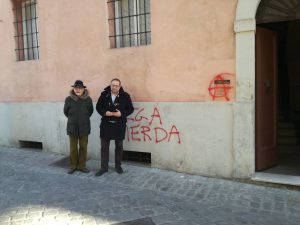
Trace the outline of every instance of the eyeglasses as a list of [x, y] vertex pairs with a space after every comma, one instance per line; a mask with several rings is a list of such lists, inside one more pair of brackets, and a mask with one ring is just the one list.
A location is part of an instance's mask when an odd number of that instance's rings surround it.
[[120, 87], [120, 85], [117, 85], [111, 84], [112, 87]]

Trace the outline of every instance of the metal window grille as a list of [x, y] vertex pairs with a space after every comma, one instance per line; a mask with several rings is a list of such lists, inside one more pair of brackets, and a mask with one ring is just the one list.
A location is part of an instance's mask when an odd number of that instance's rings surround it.
[[15, 37], [14, 35], [16, 46], [16, 50], [15, 48], [16, 56], [18, 61], [33, 60], [39, 59], [38, 27], [37, 20], [37, 0], [14, 0], [14, 10], [15, 20], [14, 24], [15, 28]]
[[151, 43], [151, 34], [150, 7], [150, 0], [108, 0], [107, 5], [108, 3], [109, 21], [109, 30], [110, 48], [119, 48], [126, 47], [143, 45], [147, 45]]
[[42, 142], [28, 141], [23, 140], [19, 140], [20, 147], [23, 148], [28, 148], [41, 149], [42, 151], [43, 147], [43, 146]]
[[151, 153], [145, 152], [140, 152], [124, 150], [123, 153], [123, 160], [128, 161], [137, 162], [147, 164], [151, 164]]

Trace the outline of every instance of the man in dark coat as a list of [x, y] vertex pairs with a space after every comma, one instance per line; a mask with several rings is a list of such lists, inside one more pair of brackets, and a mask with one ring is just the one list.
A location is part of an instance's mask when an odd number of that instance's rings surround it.
[[110, 140], [115, 140], [115, 168], [117, 173], [122, 174], [123, 170], [121, 166], [121, 162], [123, 153], [123, 141], [125, 138], [126, 126], [127, 118], [134, 110], [131, 99], [129, 94], [125, 92], [121, 86], [121, 81], [116, 78], [111, 81], [111, 85], [105, 88], [101, 94], [98, 100], [96, 107], [97, 112], [102, 116], [100, 128], [101, 148], [101, 168], [96, 174], [96, 176], [100, 176], [108, 171], [109, 151]]
[[[74, 88], [70, 91], [70, 95], [66, 98], [64, 106], [64, 115], [68, 118], [67, 127], [67, 134], [69, 135], [70, 147], [70, 168], [68, 173], [71, 174], [78, 170], [87, 174], [89, 171], [86, 167], [88, 136], [90, 133], [91, 128], [90, 123], [90, 118], [93, 112], [93, 105], [92, 100], [89, 96], [89, 92], [88, 91], [81, 80], [77, 80], [72, 87]], [[79, 153], [78, 150], [78, 141], [79, 143]]]

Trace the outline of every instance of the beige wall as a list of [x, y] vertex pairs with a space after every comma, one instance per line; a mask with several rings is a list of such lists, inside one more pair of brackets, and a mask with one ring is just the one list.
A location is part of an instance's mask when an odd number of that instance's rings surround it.
[[[152, 45], [118, 49], [109, 49], [107, 13], [107, 3], [103, 0], [91, 0], [87, 1], [71, 0], [50, 1], [38, 0], [38, 22], [40, 49], [40, 59], [36, 61], [15, 62], [15, 53], [12, 4], [10, 0], [1, 0], [0, 15], [0, 34], [1, 51], [0, 56], [0, 101], [18, 102], [37, 101], [63, 101], [68, 92], [69, 86], [77, 79], [83, 79], [91, 91], [92, 98], [96, 100], [101, 89], [108, 84], [112, 77], [117, 76], [121, 78], [125, 87], [132, 95], [134, 101], [209, 101], [213, 100], [208, 90], [211, 81], [215, 75], [222, 73], [231, 73], [231, 88], [227, 95], [229, 100], [235, 100], [235, 57], [233, 24], [237, 1], [233, 0], [222, 1], [218, 0], [185, 0], [151, 0], [151, 23]], [[214, 100], [226, 101], [226, 98], [218, 98]]]

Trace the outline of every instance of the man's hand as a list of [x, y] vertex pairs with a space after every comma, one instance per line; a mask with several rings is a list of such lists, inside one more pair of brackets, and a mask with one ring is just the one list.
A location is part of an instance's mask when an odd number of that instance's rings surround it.
[[118, 111], [113, 113], [114, 115], [113, 116], [117, 117], [121, 117], [121, 113], [117, 108], [116, 110]]
[[114, 113], [109, 111], [108, 110], [105, 114], [105, 116], [113, 116]]
[[117, 112], [114, 112], [108, 111], [104, 114], [107, 116], [121, 117], [121, 113], [117, 108]]

